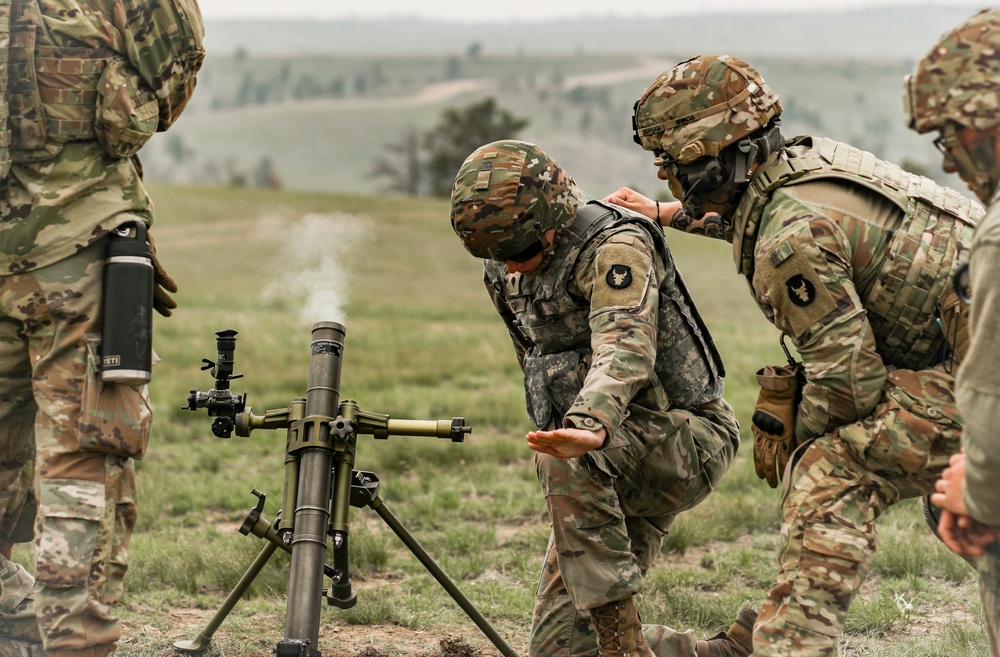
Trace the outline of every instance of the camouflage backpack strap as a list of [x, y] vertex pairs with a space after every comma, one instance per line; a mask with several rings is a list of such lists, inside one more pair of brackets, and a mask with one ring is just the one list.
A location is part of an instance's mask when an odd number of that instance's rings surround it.
[[723, 394], [725, 370], [722, 358], [708, 329], [696, 306], [670, 250], [661, 227], [646, 217], [599, 201], [592, 201], [587, 207], [598, 207], [615, 218], [615, 223], [639, 225], [651, 238], [664, 266], [664, 277], [659, 286], [659, 315], [657, 323], [657, 342], [655, 372], [667, 396], [671, 408], [690, 408], [718, 399]]
[[[773, 191], [822, 167], [822, 162], [816, 158], [804, 157], [790, 157], [789, 151], [782, 150], [770, 157], [754, 174], [735, 212], [734, 220], [735, 234], [733, 242], [734, 258], [738, 273], [752, 279], [754, 266], [753, 262], [754, 246], [764, 207]], [[809, 143], [810, 137], [799, 137], [786, 143], [786, 148]]]
[[10, 111], [8, 86], [10, 58], [11, 32], [11, 0], [0, 0], [0, 89], [2, 93], [0, 97], [0, 179], [6, 178], [11, 165], [10, 147], [11, 143], [11, 132], [8, 124]]

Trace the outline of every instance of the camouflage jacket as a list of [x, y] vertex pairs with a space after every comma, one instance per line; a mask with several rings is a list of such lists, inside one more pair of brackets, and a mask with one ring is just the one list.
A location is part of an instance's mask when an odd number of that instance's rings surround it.
[[23, 272], [59, 261], [94, 242], [123, 221], [139, 219], [152, 223], [152, 204], [142, 184], [136, 152], [151, 135], [170, 126], [184, 108], [195, 86], [195, 77], [204, 58], [202, 19], [195, 0], [13, 0], [0, 6], [0, 25], [9, 26], [8, 67], [0, 67], [0, 115], [8, 115], [0, 142], [0, 231], [0, 273]]
[[[791, 338], [804, 363], [806, 379], [796, 421], [796, 436], [803, 441], [871, 414], [879, 398], [888, 368], [921, 369], [943, 361], [945, 344], [938, 321], [937, 301], [951, 286], [952, 271], [968, 256], [974, 226], [983, 211], [978, 204], [925, 178], [908, 173], [865, 152], [831, 140], [800, 138], [789, 142], [780, 161], [771, 160], [755, 172], [749, 190], [736, 211], [737, 236], [734, 245], [738, 264], [748, 277], [757, 304], [772, 323]], [[775, 171], [789, 169], [797, 158], [805, 165], [784, 183]]]
[[655, 415], [676, 407], [688, 408], [721, 398], [723, 369], [720, 358], [686, 290], [659, 229], [645, 218], [594, 201], [582, 207], [573, 221], [556, 233], [554, 256], [540, 273], [528, 276], [507, 273], [504, 263], [486, 260], [484, 278], [494, 304], [506, 323], [525, 374], [525, 390], [529, 413], [539, 429], [565, 425], [595, 430], [604, 427], [611, 447], [623, 440], [615, 433], [626, 417], [637, 432], [649, 431]]
[[964, 424], [962, 443], [967, 455], [965, 470], [965, 501], [971, 516], [989, 525], [1000, 526], [1000, 490], [995, 487], [993, 479], [1000, 470], [1000, 381], [997, 375], [1000, 365], [1000, 294], [997, 282], [1000, 278], [1000, 188], [991, 201], [987, 215], [976, 229], [970, 263], [972, 298], [970, 326], [970, 350], [958, 373], [956, 399]]

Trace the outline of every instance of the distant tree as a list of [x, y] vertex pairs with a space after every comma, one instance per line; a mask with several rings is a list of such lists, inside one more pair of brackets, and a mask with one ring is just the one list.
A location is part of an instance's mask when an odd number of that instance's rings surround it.
[[269, 157], [264, 156], [258, 163], [253, 172], [253, 182], [256, 187], [279, 190], [283, 188], [283, 181], [280, 174]]
[[194, 151], [186, 146], [181, 133], [171, 133], [166, 135], [165, 146], [167, 152], [175, 164], [181, 164], [194, 155]]
[[353, 84], [355, 93], [359, 95], [364, 95], [369, 85], [368, 77], [364, 73], [359, 72], [355, 76]]
[[298, 78], [292, 92], [293, 97], [297, 100], [304, 100], [314, 98], [321, 94], [321, 89], [320, 85], [312, 75], [305, 73]]
[[482, 53], [483, 47], [481, 42], [473, 42], [467, 47], [466, 51], [466, 55], [469, 59], [474, 60], [478, 59]]
[[422, 146], [426, 154], [426, 170], [429, 193], [435, 196], [449, 196], [455, 175], [465, 159], [473, 150], [486, 143], [505, 138], [515, 138], [530, 122], [526, 119], [517, 117], [511, 113], [498, 107], [495, 99], [490, 97], [462, 108], [448, 108], [443, 111], [437, 124], [422, 136]]
[[446, 65], [445, 78], [449, 80], [454, 80], [460, 78], [462, 75], [462, 64], [460, 60], [457, 56], [452, 56], [447, 59]]
[[253, 95], [254, 83], [252, 74], [250, 72], [246, 72], [242, 77], [239, 88], [236, 95], [236, 106], [244, 106], [250, 103]]
[[387, 179], [387, 183], [384, 188], [387, 192], [404, 194], [408, 196], [417, 196], [421, 193], [422, 175], [420, 143], [421, 137], [416, 128], [410, 125], [405, 131], [399, 142], [387, 144], [382, 148], [383, 154], [376, 158], [371, 174], [374, 177]]

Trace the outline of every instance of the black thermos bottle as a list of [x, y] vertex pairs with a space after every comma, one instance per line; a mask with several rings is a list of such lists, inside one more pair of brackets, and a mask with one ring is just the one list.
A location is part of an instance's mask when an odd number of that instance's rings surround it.
[[101, 378], [104, 383], [118, 383], [136, 386], [148, 383], [151, 377], [152, 355], [152, 319], [154, 288], [153, 278], [154, 272], [146, 225], [140, 221], [130, 224], [123, 224], [113, 231], [109, 238], [103, 275], [103, 306], [101, 354]]

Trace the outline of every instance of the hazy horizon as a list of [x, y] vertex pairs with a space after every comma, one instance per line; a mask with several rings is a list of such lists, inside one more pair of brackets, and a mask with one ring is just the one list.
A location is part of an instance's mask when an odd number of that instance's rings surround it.
[[532, 0], [508, 0], [490, 5], [487, 10], [477, 10], [481, 5], [460, 0], [439, 0], [414, 6], [411, 0], [371, 0], [361, 3], [341, 3], [328, 0], [289, 0], [279, 4], [274, 0], [207, 0], [201, 3], [201, 11], [205, 20], [242, 19], [304, 19], [333, 20], [405, 18], [471, 23], [506, 22], [536, 22], [572, 18], [616, 17], [623, 18], [665, 18], [673, 16], [691, 16], [721, 13], [806, 13], [820, 11], [841, 11], [898, 6], [915, 6], [970, 7], [970, 13], [978, 8], [997, 7], [1000, 1], [973, 3], [969, 0], [937, 0], [926, 2], [907, 0], [838, 0], [835, 4], [825, 0], [700, 0], [696, 3], [656, 0], [559, 0], [541, 4]]

